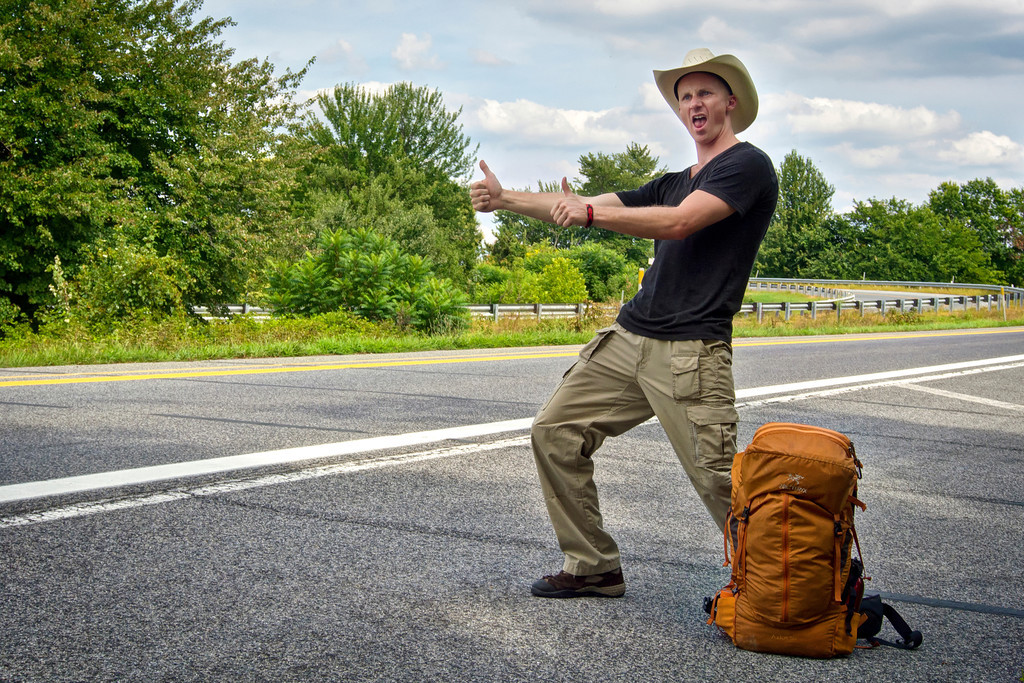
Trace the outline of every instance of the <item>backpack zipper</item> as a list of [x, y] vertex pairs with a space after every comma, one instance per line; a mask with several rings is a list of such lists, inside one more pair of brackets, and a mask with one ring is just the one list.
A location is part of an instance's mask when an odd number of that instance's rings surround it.
[[784, 493], [782, 496], [783, 507], [782, 512], [782, 529], [783, 575], [781, 620], [783, 623], [788, 622], [790, 583], [789, 511], [792, 495]]

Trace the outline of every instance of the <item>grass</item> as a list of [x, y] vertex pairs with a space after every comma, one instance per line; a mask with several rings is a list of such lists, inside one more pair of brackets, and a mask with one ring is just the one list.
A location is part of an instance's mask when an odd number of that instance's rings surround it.
[[[112, 330], [98, 331], [72, 325], [51, 326], [36, 334], [25, 329], [11, 330], [0, 341], [0, 367], [30, 367], [139, 362], [180, 362], [217, 359], [338, 355], [582, 344], [592, 337], [593, 331], [612, 322], [613, 313], [566, 319], [538, 320], [532, 317], [473, 320], [467, 329], [452, 334], [429, 335], [398, 330], [392, 326], [372, 324], [345, 314], [332, 314], [308, 320], [276, 319], [261, 323], [246, 316], [207, 324], [182, 318], [120, 326]], [[759, 324], [754, 316], [738, 316], [734, 323], [734, 337], [792, 336], [974, 328], [1024, 325], [1024, 309], [1011, 309], [1005, 322], [1000, 311], [916, 312], [860, 315], [849, 310], [837, 321], [835, 315], [820, 313], [815, 320], [805, 314], [791, 316], [790, 321], [769, 314]]]
[[788, 291], [774, 291], [752, 292], [748, 291], [744, 296], [743, 303], [802, 303], [819, 298]]

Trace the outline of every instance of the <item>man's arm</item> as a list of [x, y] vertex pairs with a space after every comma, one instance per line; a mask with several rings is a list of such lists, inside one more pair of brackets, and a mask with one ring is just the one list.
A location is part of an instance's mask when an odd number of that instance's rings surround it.
[[593, 206], [593, 225], [609, 230], [636, 237], [660, 240], [680, 240], [731, 215], [735, 210], [723, 200], [709, 193], [699, 190], [692, 192], [677, 206], [624, 207], [619, 200], [619, 207], [595, 204], [570, 192], [567, 182], [563, 178], [563, 192], [550, 211], [555, 223], [563, 227], [586, 225], [588, 218], [587, 203]]
[[587, 203], [593, 207], [593, 225], [609, 230], [636, 237], [661, 240], [675, 240], [682, 239], [733, 214], [735, 210], [721, 199], [706, 192], [698, 190], [690, 194], [677, 206], [625, 207], [616, 194], [610, 193], [592, 197], [581, 197], [572, 193], [564, 177], [562, 181], [562, 193], [535, 193], [504, 190], [484, 161], [479, 164], [484, 173], [484, 179], [471, 184], [471, 196], [474, 208], [478, 211], [487, 212], [503, 209], [562, 226], [585, 226], [588, 221]]
[[[480, 167], [484, 174], [484, 178], [471, 184], [470, 196], [475, 211], [488, 213], [497, 210], [505, 210], [551, 223], [556, 222], [553, 212], [555, 204], [564, 198], [564, 193], [539, 193], [514, 191], [503, 188], [485, 162], [481, 160]], [[586, 225], [586, 212], [585, 205], [589, 203], [593, 206], [623, 207], [621, 200], [613, 192], [593, 197], [580, 197], [584, 207], [584, 221], [579, 225]], [[568, 185], [563, 178], [563, 190]]]

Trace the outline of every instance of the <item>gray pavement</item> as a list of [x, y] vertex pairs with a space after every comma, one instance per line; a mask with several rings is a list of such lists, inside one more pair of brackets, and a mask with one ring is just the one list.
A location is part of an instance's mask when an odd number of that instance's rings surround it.
[[[691, 490], [657, 423], [608, 441], [596, 458], [604, 518], [622, 547], [628, 590], [624, 599], [556, 601], [529, 597], [529, 582], [560, 564], [522, 432], [403, 449], [418, 452], [514, 438], [519, 442], [443, 457], [243, 488], [230, 485], [271, 474], [259, 471], [218, 478], [224, 493], [195, 495], [201, 481], [172, 482], [152, 490], [190, 492], [171, 502], [135, 505], [149, 490], [119, 491], [123, 509], [0, 528], [0, 680], [7, 681], [653, 681], [938, 681], [1018, 681], [1024, 673], [1024, 420], [1024, 366], [922, 383], [946, 394], [890, 386], [774, 404], [753, 398], [741, 410], [741, 445], [765, 421], [795, 421], [828, 426], [849, 433], [865, 466], [860, 496], [870, 506], [856, 520], [873, 593], [882, 591], [925, 638], [918, 651], [863, 650], [843, 659], [820, 661], [740, 651], [705, 622], [700, 602], [728, 580], [720, 536]], [[565, 357], [522, 361], [338, 372], [108, 385], [71, 398], [50, 389], [0, 389], [6, 467], [1, 483], [125, 467], [144, 462], [204, 457], [531, 415], [568, 363]], [[739, 387], [768, 385], [795, 375], [828, 377], [932, 364], [941, 342], [941, 363], [1020, 353], [1020, 335], [979, 346], [979, 337], [911, 340], [926, 357], [902, 359], [902, 342], [869, 340], [830, 345], [820, 359], [811, 346], [737, 349]], [[84, 418], [89, 397], [112, 415], [95, 431], [73, 419], [40, 433], [21, 428], [46, 405], [71, 405]], [[189, 403], [170, 396], [183, 384], [199, 409], [188, 430], [158, 427], [160, 415], [191, 413]], [[0, 507], [0, 518], [10, 520], [31, 508], [58, 510], [99, 495]], [[225, 387], [239, 388], [233, 418], [219, 413]], [[313, 473], [313, 464], [276, 468], [278, 474]], [[345, 457], [345, 463], [397, 454], [399, 450]], [[27, 456], [35, 442], [46, 446], [42, 463]], [[791, 357], [812, 366], [787, 374]], [[77, 456], [68, 466], [54, 461], [64, 451]]]

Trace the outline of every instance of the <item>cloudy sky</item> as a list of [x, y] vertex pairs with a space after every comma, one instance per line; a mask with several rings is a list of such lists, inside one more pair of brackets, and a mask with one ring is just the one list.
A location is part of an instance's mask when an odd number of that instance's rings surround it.
[[1024, 0], [721, 0], [703, 4], [680, 0], [342, 0], [207, 0], [200, 14], [236, 21], [222, 36], [239, 58], [268, 58], [279, 68], [300, 69], [311, 56], [317, 58], [303, 84], [304, 95], [348, 81], [374, 87], [404, 81], [441, 90], [450, 109], [461, 107], [463, 127], [505, 186], [521, 188], [578, 174], [578, 157], [589, 152], [622, 152], [631, 141], [646, 145], [673, 171], [695, 162], [692, 141], [654, 86], [651, 70], [678, 67], [689, 48], [708, 47], [716, 54], [733, 53], [745, 63], [758, 89], [761, 105], [757, 121], [739, 137], [764, 149], [778, 165], [791, 149], [811, 159], [835, 188], [834, 209], [845, 212], [857, 200], [896, 197], [920, 204], [940, 182], [990, 177], [1006, 189], [1024, 184]]

